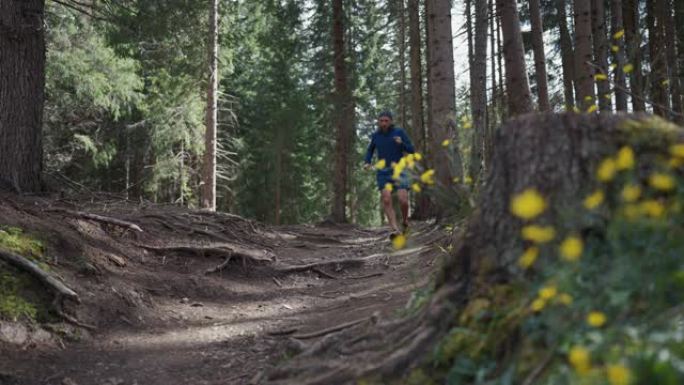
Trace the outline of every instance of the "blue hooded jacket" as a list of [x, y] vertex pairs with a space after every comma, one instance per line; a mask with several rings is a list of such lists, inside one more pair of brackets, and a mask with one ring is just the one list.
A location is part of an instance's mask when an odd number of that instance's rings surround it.
[[[410, 139], [404, 130], [395, 126], [391, 126], [386, 133], [379, 129], [374, 132], [371, 137], [371, 141], [368, 147], [365, 158], [365, 163], [370, 164], [374, 153], [377, 148], [378, 159], [384, 159], [386, 163], [386, 168], [377, 172], [387, 172], [391, 173], [391, 163], [398, 163], [405, 153], [415, 153], [414, 147]], [[402, 144], [397, 144], [394, 138], [398, 136], [402, 139]]]

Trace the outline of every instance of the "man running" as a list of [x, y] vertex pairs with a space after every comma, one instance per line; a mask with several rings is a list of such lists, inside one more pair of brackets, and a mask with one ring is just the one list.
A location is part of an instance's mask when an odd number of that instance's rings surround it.
[[398, 180], [394, 180], [392, 166], [400, 161], [405, 153], [415, 153], [414, 148], [410, 139], [404, 130], [393, 125], [393, 118], [391, 112], [383, 111], [378, 116], [378, 129], [372, 134], [365, 158], [365, 169], [371, 169], [371, 161], [376, 148], [380, 165], [384, 162], [384, 167], [378, 169], [376, 176], [377, 184], [380, 191], [383, 208], [393, 232], [392, 237], [398, 235], [399, 230], [392, 202], [392, 191], [396, 189], [401, 210], [403, 221], [403, 233], [408, 230], [408, 212], [409, 206], [408, 197], [409, 179], [407, 174], [403, 172]]

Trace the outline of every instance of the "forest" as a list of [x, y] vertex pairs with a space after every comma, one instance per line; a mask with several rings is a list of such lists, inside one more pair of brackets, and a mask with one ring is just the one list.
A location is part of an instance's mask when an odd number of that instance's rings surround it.
[[137, 384], [680, 385], [684, 379], [684, 0], [0, 0], [0, 384], [127, 385]]

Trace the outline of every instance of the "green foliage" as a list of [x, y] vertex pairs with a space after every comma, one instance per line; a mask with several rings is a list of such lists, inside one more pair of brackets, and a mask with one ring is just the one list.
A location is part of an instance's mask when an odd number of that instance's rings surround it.
[[22, 228], [12, 227], [4, 227], [0, 226], [0, 249], [4, 249], [18, 254], [32, 258], [36, 260], [40, 260], [44, 250], [42, 242], [30, 236], [24, 235]]
[[[18, 293], [20, 289], [24, 286], [23, 280], [19, 279], [16, 275], [6, 271], [0, 271], [0, 318], [16, 321], [22, 319], [31, 320], [35, 320], [37, 313], [37, 309], [35, 305], [22, 298]], [[4, 267], [0, 264], [0, 268]]]

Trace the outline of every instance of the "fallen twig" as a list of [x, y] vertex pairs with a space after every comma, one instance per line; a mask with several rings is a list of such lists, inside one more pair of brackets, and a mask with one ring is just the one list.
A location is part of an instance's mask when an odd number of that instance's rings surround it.
[[292, 338], [299, 339], [309, 339], [318, 337], [343, 330], [360, 324], [370, 320], [376, 322], [378, 315], [374, 313], [371, 317], [356, 320], [348, 322], [332, 327], [318, 331], [305, 334], [292, 335]]
[[26, 258], [8, 251], [0, 250], [0, 258], [14, 266], [19, 268], [29, 273], [38, 279], [42, 283], [61, 297], [71, 299], [80, 304], [80, 299], [77, 293], [68, 287], [63, 283], [46, 272], [35, 263]]

